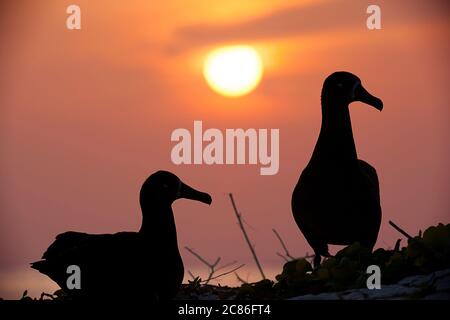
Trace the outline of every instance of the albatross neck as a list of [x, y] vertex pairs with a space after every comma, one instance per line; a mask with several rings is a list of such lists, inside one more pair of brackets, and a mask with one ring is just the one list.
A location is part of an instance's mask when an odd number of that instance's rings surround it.
[[162, 204], [158, 202], [154, 202], [151, 206], [142, 205], [142, 210], [143, 218], [141, 227], [139, 233], [147, 238], [169, 245], [174, 245], [178, 249], [176, 227], [171, 204]]
[[335, 162], [342, 163], [352, 163], [357, 161], [357, 155], [354, 141], [348, 104], [344, 105], [334, 105], [326, 101], [322, 101], [322, 121], [320, 133], [311, 159], [311, 163], [324, 163]]

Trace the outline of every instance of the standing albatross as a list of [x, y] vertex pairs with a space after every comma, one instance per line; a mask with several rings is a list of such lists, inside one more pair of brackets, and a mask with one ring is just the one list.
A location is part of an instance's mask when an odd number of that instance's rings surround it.
[[[209, 194], [198, 191], [185, 184], [175, 175], [166, 171], [158, 171], [147, 178], [140, 191], [140, 201], [143, 217], [142, 225], [139, 232], [121, 232], [114, 234], [89, 234], [77, 232], [67, 232], [59, 234], [44, 254], [41, 261], [31, 263], [33, 268], [48, 276], [53, 280], [72, 298], [121, 299], [143, 299], [160, 300], [173, 298], [181, 285], [184, 273], [183, 263], [178, 248], [175, 222], [171, 206], [175, 200], [182, 198], [200, 201], [210, 205], [212, 200]], [[78, 266], [80, 270], [81, 289], [67, 287], [68, 277], [67, 268], [72, 265]]]
[[335, 72], [325, 80], [321, 94], [322, 114], [322, 121], [320, 133], [310, 161], [303, 171], [293, 192], [291, 204], [294, 218], [298, 226], [315, 253], [314, 266], [320, 265], [321, 256], [329, 256], [328, 244], [341, 245], [347, 245], [358, 242], [362, 245], [372, 249], [376, 242], [381, 221], [381, 211], [378, 176], [375, 169], [365, 161], [358, 159], [352, 131], [349, 109], [349, 104], [356, 101], [360, 101], [372, 106], [381, 111], [383, 107], [383, 102], [366, 91], [357, 76], [347, 72]]

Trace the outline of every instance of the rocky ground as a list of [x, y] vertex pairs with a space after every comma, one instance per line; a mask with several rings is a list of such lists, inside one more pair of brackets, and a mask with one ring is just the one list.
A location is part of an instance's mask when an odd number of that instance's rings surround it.
[[324, 293], [315, 295], [309, 294], [291, 298], [291, 300], [381, 300], [379, 299], [388, 300], [417, 299], [434, 300], [450, 300], [450, 269], [446, 269], [426, 275], [411, 276], [403, 279], [399, 282], [395, 284], [387, 285], [382, 286], [380, 290], [358, 289], [329, 293]]

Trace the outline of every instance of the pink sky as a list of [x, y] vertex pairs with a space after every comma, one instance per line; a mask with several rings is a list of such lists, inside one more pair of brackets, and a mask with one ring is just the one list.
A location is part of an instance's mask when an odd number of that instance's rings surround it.
[[[51, 281], [28, 267], [28, 263], [38, 259], [57, 234], [67, 230], [104, 233], [138, 229], [141, 221], [138, 194], [141, 184], [150, 173], [162, 168], [174, 172], [187, 183], [212, 195], [212, 207], [180, 199], [174, 206], [180, 246], [186, 269], [197, 270], [201, 265], [182, 248], [189, 245], [210, 261], [221, 255], [223, 262], [236, 260], [247, 265], [240, 273], [243, 278], [258, 279], [251, 256], [238, 227], [227, 194], [232, 191], [248, 225], [248, 230], [264, 268], [272, 275], [281, 269], [283, 262], [275, 253], [281, 249], [271, 230], [276, 227], [293, 254], [300, 256], [312, 251], [295, 224], [290, 211], [291, 192], [314, 147], [320, 126], [320, 91], [324, 77], [336, 70], [348, 70], [358, 75], [367, 89], [384, 101], [385, 109], [381, 113], [357, 102], [350, 107], [358, 156], [375, 166], [380, 177], [383, 219], [377, 247], [391, 247], [400, 235], [387, 224], [391, 219], [413, 235], [430, 225], [450, 221], [448, 193], [450, 179], [448, 163], [449, 109], [449, 40], [448, 4], [444, 1], [376, 1], [382, 11], [382, 30], [369, 31], [366, 27], [366, 1], [207, 1], [139, 1], [121, 2], [80, 0], [83, 29], [71, 32], [65, 28], [66, 8], [73, 1], [23, 1], [0, 8], [0, 56], [1, 153], [0, 162], [0, 297], [16, 298], [28, 287], [36, 295], [52, 286]], [[280, 128], [280, 170], [276, 176], [260, 176], [259, 166], [219, 165], [175, 166], [170, 159], [170, 133], [176, 128], [192, 128], [194, 120], [202, 120], [204, 128]], [[223, 45], [236, 43], [252, 45], [262, 54], [265, 70], [261, 85], [249, 95], [234, 100], [220, 96], [208, 87], [202, 76], [202, 61], [210, 50]], [[231, 277], [221, 281], [231, 283]]]

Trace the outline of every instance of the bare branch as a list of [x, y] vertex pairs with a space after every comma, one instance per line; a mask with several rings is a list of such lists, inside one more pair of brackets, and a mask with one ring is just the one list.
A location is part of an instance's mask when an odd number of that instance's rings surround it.
[[250, 241], [250, 240], [247, 234], [244, 226], [242, 222], [242, 218], [240, 213], [239, 213], [234, 200], [232, 193], [228, 193], [234, 210], [234, 212], [238, 221], [239, 226], [242, 232], [251, 252], [257, 266], [260, 272], [263, 279], [266, 279], [265, 275], [263, 271], [257, 256], [254, 248]]
[[276, 252], [277, 256], [281, 257], [281, 258], [287, 262], [291, 261], [284, 255], [278, 252]]
[[[285, 252], [285, 256], [292, 260], [296, 260], [295, 259], [292, 255], [291, 256], [283, 240], [277, 231], [273, 227], [272, 231], [273, 231], [275, 235], [278, 239], [282, 247]], [[285, 259], [286, 261], [286, 258]]]
[[411, 236], [403, 230], [393, 222], [391, 221], [389, 221], [389, 224], [395, 229], [403, 235], [409, 240], [413, 239], [413, 237]]
[[401, 239], [398, 239], [395, 244], [394, 249], [394, 251], [399, 252], [400, 250]]
[[238, 266], [229, 271], [225, 272], [211, 278], [209, 279], [212, 280], [213, 280], [228, 274], [232, 273], [236, 271], [246, 265], [244, 264], [242, 264]]
[[205, 284], [207, 284], [211, 279], [211, 278], [215, 272], [215, 268], [218, 263], [219, 263], [220, 259], [220, 257], [217, 258], [215, 262], [211, 264], [192, 249], [186, 246], [185, 245], [185, 249], [198, 259], [200, 261], [206, 265], [210, 270], [210, 272], [206, 280], [205, 279]]
[[[201, 281], [202, 283], [207, 284], [212, 280], [233, 272], [238, 269], [242, 267], [243, 265], [240, 266], [224, 273], [217, 275], [215, 275], [216, 272], [223, 269], [231, 266], [237, 263], [237, 261], [234, 261], [230, 263], [224, 264], [223, 266], [217, 267], [222, 258], [218, 257], [213, 264], [209, 262], [192, 249], [186, 246], [184, 248], [209, 268], [209, 273], [206, 279]], [[188, 270], [189, 275], [193, 278], [191, 279], [196, 279], [196, 277], [189, 271]]]
[[227, 263], [217, 268], [216, 269], [215, 271], [217, 272], [218, 271], [234, 265], [238, 262], [236, 261], [236, 260], [229, 263]]
[[237, 272], [235, 272], [235, 275], [238, 281], [244, 284], [247, 284], [248, 282], [244, 280], [239, 276]]
[[191, 271], [188, 270], [188, 274], [190, 275], [193, 280], [197, 279], [196, 278], [191, 272]]
[[[211, 268], [211, 267], [215, 265], [210, 263], [203, 258], [197, 253], [192, 249], [186, 246], [185, 245], [185, 249], [191, 253], [193, 255], [199, 260], [203, 263], [207, 265], [207, 266]], [[220, 258], [221, 257], [217, 258], [216, 263], [218, 263], [217, 261], [219, 260], [220, 262]]]
[[221, 259], [221, 257], [218, 257], [214, 263], [211, 265], [214, 267], [216, 267], [220, 261]]

